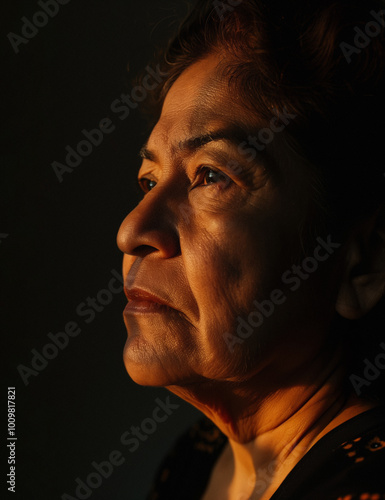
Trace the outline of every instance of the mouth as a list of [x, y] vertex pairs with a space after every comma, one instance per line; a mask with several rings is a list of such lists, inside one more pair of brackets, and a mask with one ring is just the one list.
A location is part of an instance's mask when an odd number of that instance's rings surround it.
[[161, 298], [156, 295], [138, 288], [134, 288], [130, 289], [124, 288], [124, 291], [127, 298], [128, 302], [124, 310], [124, 314], [145, 313], [161, 313], [173, 309], [166, 300]]

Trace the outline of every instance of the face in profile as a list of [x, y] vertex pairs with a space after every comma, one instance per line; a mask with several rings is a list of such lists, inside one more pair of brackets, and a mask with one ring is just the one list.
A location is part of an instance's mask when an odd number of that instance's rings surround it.
[[[251, 160], [240, 146], [246, 137], [265, 125], [230, 93], [227, 84], [218, 71], [219, 56], [213, 55], [188, 68], [176, 81], [167, 95], [160, 118], [142, 151], [143, 160], [138, 177], [144, 193], [143, 199], [122, 223], [118, 236], [118, 245], [124, 254], [123, 271], [128, 302], [124, 315], [128, 335], [124, 353], [125, 367], [135, 382], [147, 385], [187, 385], [209, 380], [234, 382], [268, 372], [283, 379], [294, 366], [311, 361], [324, 341], [323, 333], [333, 317], [336, 274], [333, 261], [323, 263], [323, 271], [304, 281], [295, 293], [286, 293], [281, 275], [293, 265], [302, 247], [301, 232], [306, 216], [313, 207], [310, 170], [302, 163], [290, 157], [280, 134]], [[284, 290], [286, 299], [247, 340], [230, 350], [224, 335], [236, 333], [239, 317], [244, 318], [254, 309], [253, 302], [268, 299], [273, 290]]]

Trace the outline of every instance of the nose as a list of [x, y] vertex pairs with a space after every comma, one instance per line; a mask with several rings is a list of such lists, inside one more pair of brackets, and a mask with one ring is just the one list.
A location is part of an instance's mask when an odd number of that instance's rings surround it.
[[126, 254], [138, 257], [143, 257], [149, 254], [158, 252], [158, 256], [165, 259], [174, 257], [180, 253], [180, 244], [179, 237], [176, 225], [176, 219], [172, 209], [165, 198], [157, 194], [155, 188], [154, 191], [149, 192], [144, 198], [126, 217], [122, 223], [118, 232], [117, 239], [117, 244], [120, 250]]

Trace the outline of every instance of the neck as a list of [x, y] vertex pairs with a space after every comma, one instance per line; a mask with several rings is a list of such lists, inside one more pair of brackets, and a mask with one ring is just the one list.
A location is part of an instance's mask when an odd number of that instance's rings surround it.
[[[314, 444], [325, 434], [338, 425], [374, 406], [369, 403], [350, 396], [345, 390], [343, 365], [340, 357], [336, 354], [333, 359], [312, 360], [307, 367], [301, 366], [299, 372], [301, 376], [294, 374], [286, 380], [284, 387], [279, 387], [274, 383], [278, 367], [273, 367], [245, 382], [240, 383], [228, 382], [205, 382], [193, 386], [177, 387], [168, 387], [171, 391], [194, 405], [213, 421], [229, 439], [229, 446], [227, 459], [233, 479], [232, 485], [236, 490], [238, 485], [254, 484], [253, 492], [261, 474], [265, 476], [265, 490], [271, 494], [287, 474]], [[270, 498], [261, 496], [251, 496], [251, 498]], [[268, 385], [265, 381], [271, 381]]]

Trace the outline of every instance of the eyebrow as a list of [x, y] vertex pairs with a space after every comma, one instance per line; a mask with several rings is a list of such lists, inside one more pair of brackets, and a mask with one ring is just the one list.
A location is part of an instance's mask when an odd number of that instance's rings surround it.
[[193, 152], [203, 147], [212, 142], [225, 141], [229, 143], [234, 146], [237, 146], [246, 138], [247, 134], [242, 128], [238, 126], [233, 125], [228, 127], [209, 133], [190, 138], [180, 142], [177, 148], [183, 151]]
[[[250, 134], [244, 129], [237, 125], [233, 125], [211, 132], [199, 135], [180, 141], [177, 146], [172, 149], [175, 151], [186, 152], [191, 155], [198, 150], [211, 143], [221, 141], [225, 141], [234, 147], [238, 148], [242, 142], [247, 142], [247, 136]], [[157, 155], [147, 147], [147, 143], [141, 148], [139, 155], [143, 159], [155, 162], [157, 161]], [[260, 160], [266, 156], [261, 152], [255, 150]]]

